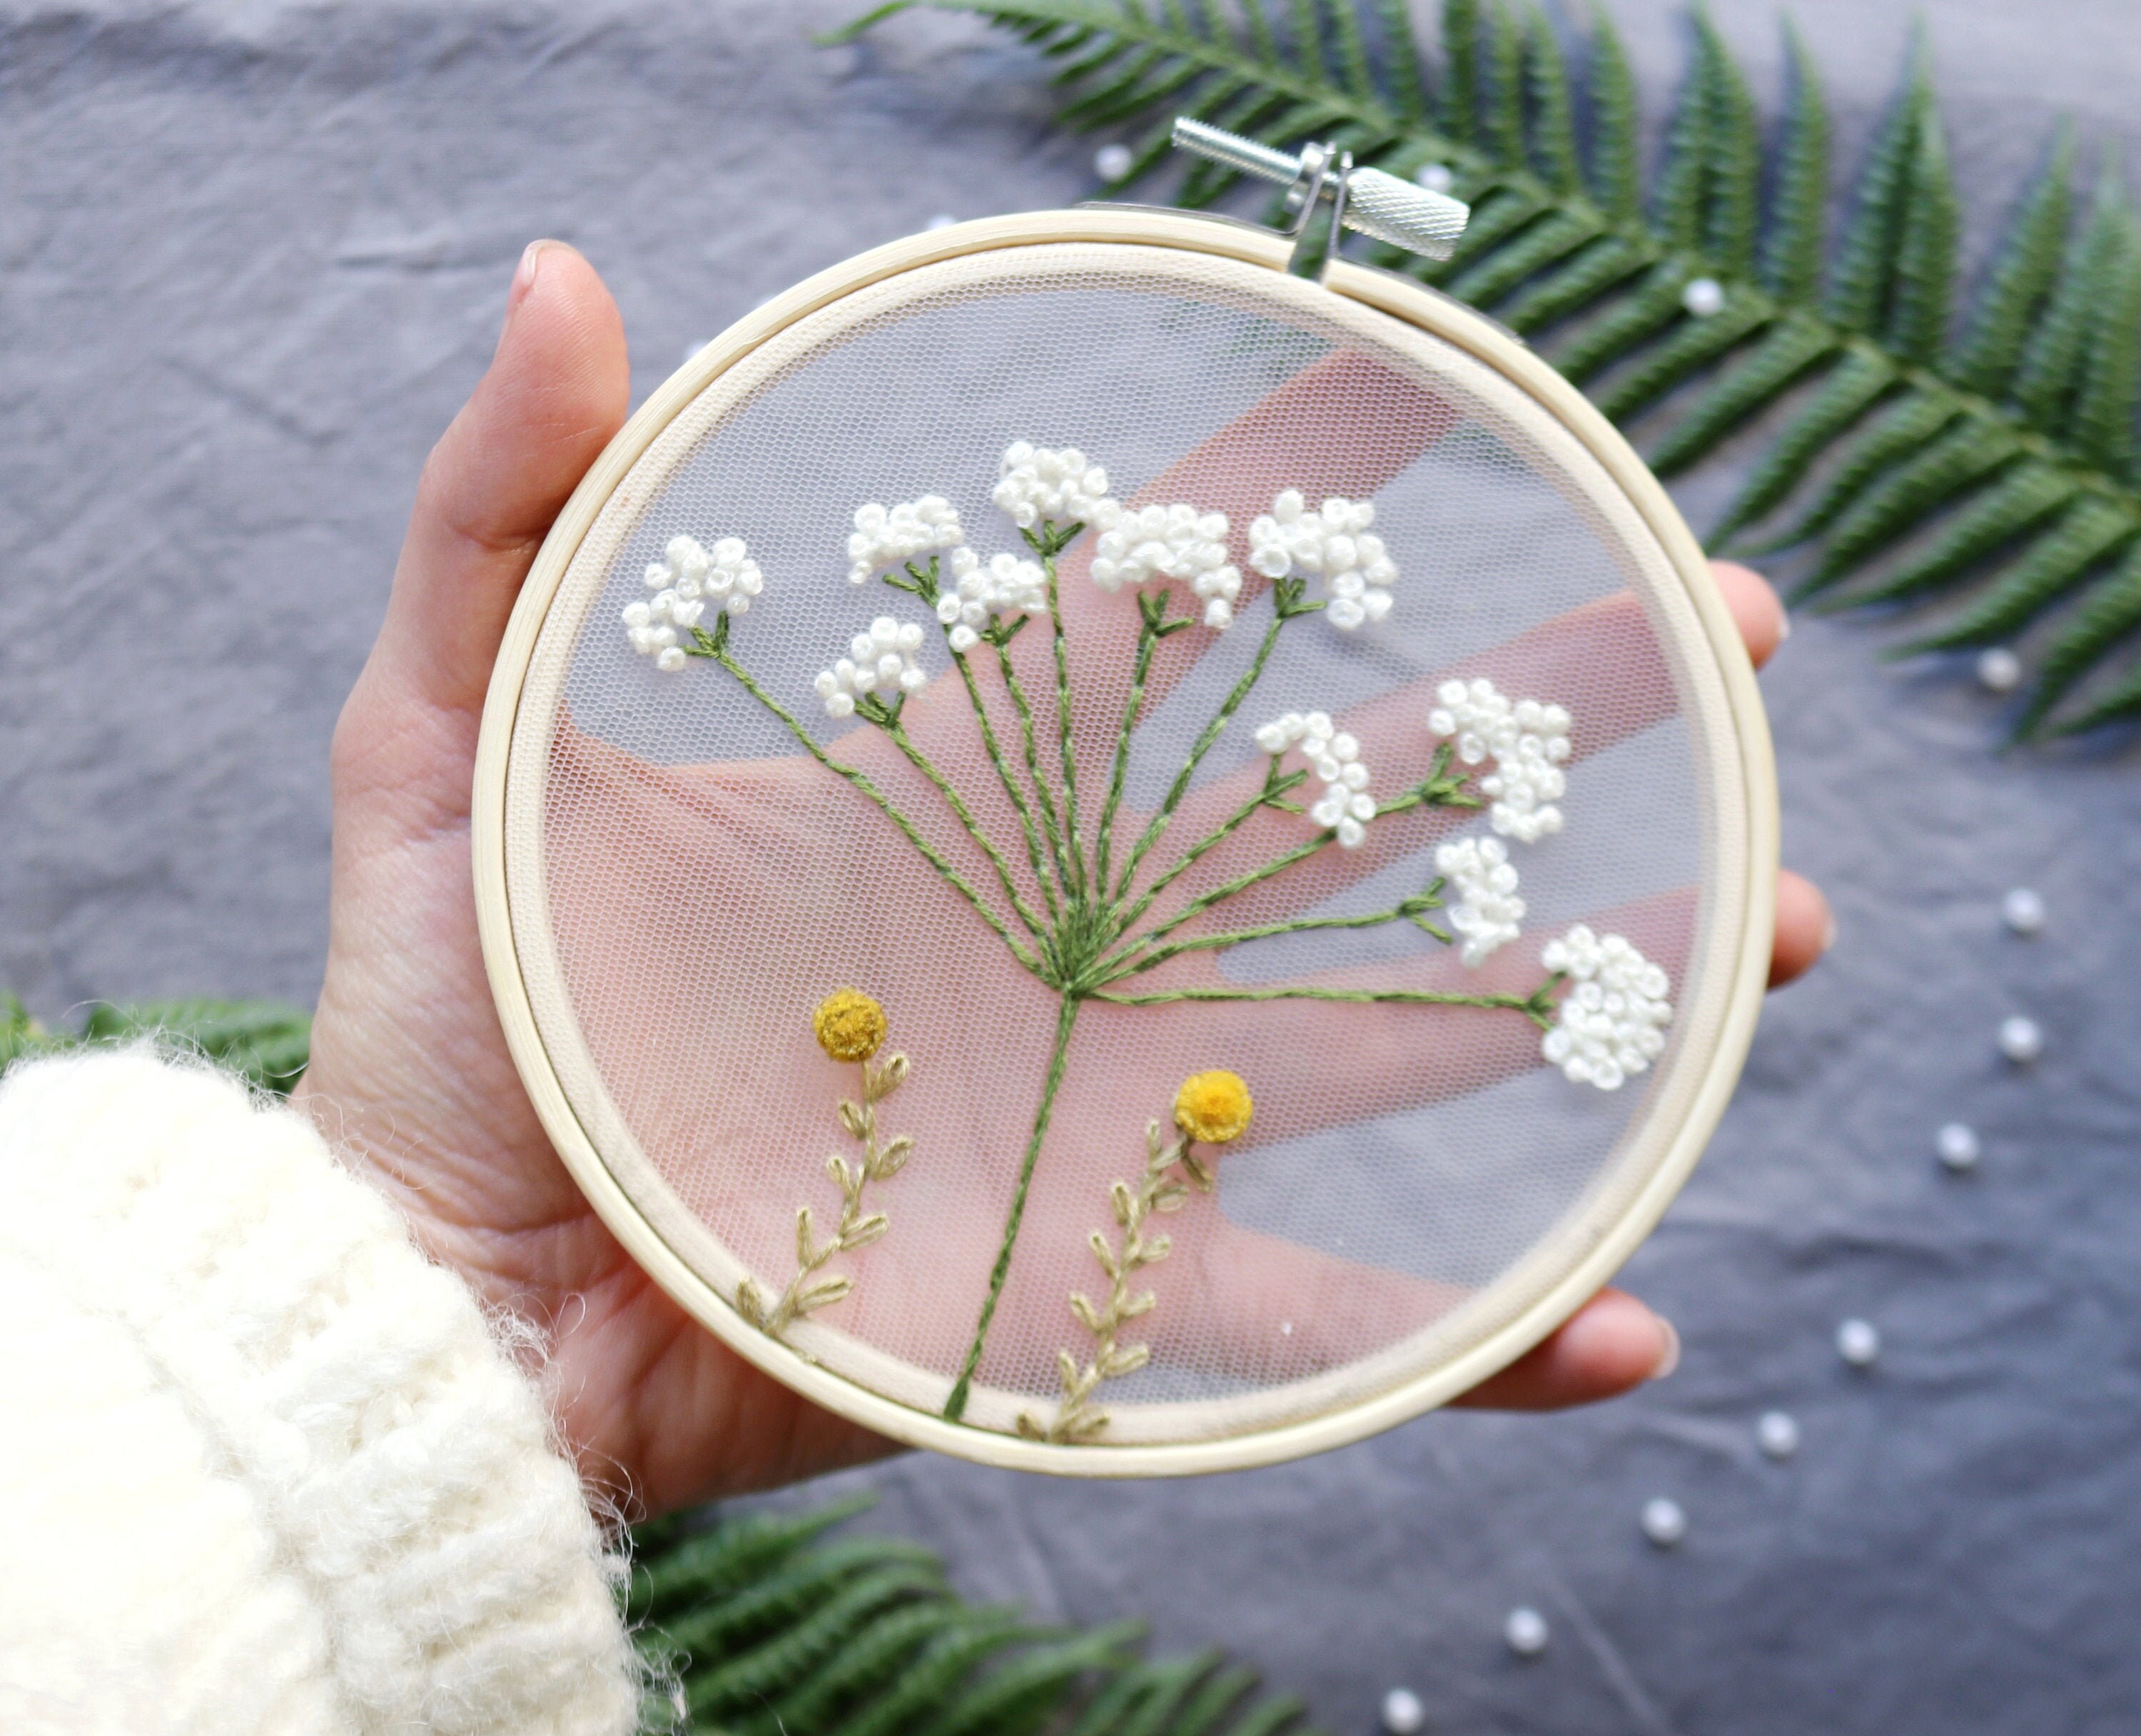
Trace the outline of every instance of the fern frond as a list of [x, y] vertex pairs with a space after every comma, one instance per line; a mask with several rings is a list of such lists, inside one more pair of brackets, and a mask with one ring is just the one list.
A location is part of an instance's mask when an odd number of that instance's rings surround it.
[[1641, 206], [1640, 164], [1640, 118], [1636, 88], [1623, 43], [1608, 17], [1600, 10], [1595, 13], [1588, 71], [1592, 127], [1589, 156], [1590, 183], [1596, 204], [1609, 219], [1632, 230], [1640, 222]]
[[1450, 293], [1480, 307], [1491, 307], [1540, 272], [1557, 265], [1598, 236], [1597, 224], [1567, 212], [1551, 213], [1524, 229], [1519, 237], [1475, 263], [1445, 285]]
[[2053, 711], [2061, 699], [2098, 663], [2109, 649], [2141, 627], [2141, 545], [2136, 545], [2118, 568], [2081, 598], [2061, 634], [2045, 649], [2039, 681], [2015, 725], [2016, 735], [2027, 735]]
[[1720, 108], [1716, 61], [1720, 52], [1715, 32], [1698, 32], [1696, 57], [1681, 90], [1669, 130], [1666, 162], [1654, 205], [1651, 228], [1664, 246], [1677, 253], [1694, 253], [1703, 243], [1706, 184], [1712, 165], [1715, 126]]
[[1686, 320], [1668, 340], [1647, 351], [1610, 386], [1597, 394], [1598, 406], [1609, 416], [1617, 420], [1634, 414], [1770, 324], [1774, 314], [1766, 304], [1745, 297], [1730, 302], [1715, 315]]
[[1819, 534], [1837, 521], [1884, 473], [1943, 431], [1961, 412], [1952, 396], [1937, 391], [1912, 391], [1897, 400], [1846, 445], [1841, 464], [1794, 527], [1776, 542], [1784, 548]]
[[1468, 144], [1477, 142], [1480, 125], [1481, 102], [1478, 72], [1482, 30], [1479, 0], [1445, 0], [1441, 12], [1443, 78], [1440, 106], [1442, 130], [1447, 139]]
[[2135, 417], [2141, 406], [2141, 236], [2129, 215], [2121, 210], [2120, 238], [2109, 267], [2109, 288], [2093, 317], [2081, 380], [2069, 431], [2075, 445], [2089, 460], [2114, 476], [2131, 476], [2135, 464]]
[[2121, 507], [2095, 498], [2075, 504], [2052, 529], [2037, 539], [2018, 564], [1947, 627], [1897, 649], [1893, 656], [1997, 643], [2036, 616], [2046, 606], [2073, 588], [2099, 561], [2114, 551], [2141, 529], [2141, 522]]
[[1398, 116], [1415, 130], [1425, 126], [1434, 118], [1428, 96], [1428, 82], [1419, 51], [1406, 0], [1375, 0], [1380, 27], [1380, 58], [1392, 107]]
[[1840, 513], [1823, 539], [1821, 561], [1799, 591], [1804, 596], [1828, 588], [1975, 484], [2018, 457], [2023, 449], [2012, 432], [1966, 416], [1863, 491], [1850, 507]]
[[1123, 1662], [1126, 1650], [1141, 1637], [1143, 1628], [1135, 1622], [1124, 1622], [1033, 1647], [966, 1689], [923, 1728], [928, 1736], [976, 1736], [976, 1733], [1000, 1730], [1007, 1719], [1016, 1719], [1030, 1703], [1045, 1707], [1059, 1703], [1066, 1688], [1093, 1670]]
[[1905, 220], [1912, 166], [1924, 119], [1932, 103], [1922, 55], [1907, 88], [1884, 123], [1858, 188], [1853, 216], [1833, 273], [1827, 310], [1832, 322], [1848, 330], [1870, 332], [1878, 330], [1888, 302], [1897, 250]]
[[2065, 473], [2033, 461], [2016, 467], [1956, 514], [1931, 546], [1881, 577], [1879, 583], [1857, 589], [1833, 606], [1843, 607], [1905, 600], [1945, 586], [2066, 505], [2079, 491], [2079, 484]]
[[35, 1021], [13, 995], [0, 994], [0, 1067], [23, 1057], [147, 1038], [193, 1050], [243, 1076], [259, 1089], [285, 1096], [293, 1089], [308, 1062], [310, 1017], [301, 1010], [274, 1002], [193, 999], [92, 1006], [79, 1028], [50, 1030]]
[[1720, 547], [1736, 530], [1767, 515], [1797, 487], [1824, 450], [1856, 424], [1895, 384], [1897, 371], [1885, 358], [1855, 349], [1830, 373], [1817, 396], [1781, 434], [1710, 534], [1710, 547]]
[[1481, 53], [1485, 80], [1481, 111], [1480, 145], [1494, 161], [1508, 169], [1523, 169], [1526, 157], [1523, 104], [1523, 34], [1513, 20], [1504, 0], [1489, 0], [1484, 15]]
[[2110, 292], [2123, 239], [2114, 178], [2108, 173], [2099, 179], [2092, 220], [2075, 236], [2055, 288], [2024, 352], [2014, 386], [2014, 399], [2030, 424], [2054, 436], [2064, 430], [2085, 356], [2094, 317]]
[[1836, 351], [1837, 339], [1820, 323], [1796, 317], [1779, 323], [1753, 352], [1715, 381], [1650, 455], [1651, 465], [1661, 475], [1670, 475], [1703, 458], [1737, 425], [1755, 414]]
[[1908, 180], [1902, 234], [1896, 249], [1885, 336], [1888, 350], [1912, 363], [1931, 366], [1945, 354], [1951, 317], [1961, 217], [1942, 130], [1929, 100], [1921, 119]]
[[1755, 276], [1760, 226], [1759, 194], [1762, 165], [1760, 124], [1752, 93], [1705, 12], [1697, 11], [1696, 20], [1703, 57], [1710, 63], [1708, 97], [1712, 109], [1708, 130], [1710, 160], [1706, 165], [1703, 234], [1705, 255], [1730, 276], [1750, 280]]
[[1815, 67], [1795, 27], [1786, 33], [1791, 67], [1789, 96], [1784, 130], [1783, 159], [1774, 197], [1770, 229], [1764, 253], [1764, 283], [1778, 300], [1789, 304], [1811, 304], [1817, 294], [1826, 245], [1829, 175], [1830, 126], [1825, 97]]
[[2057, 725], [2055, 732], [2060, 735], [2076, 735], [2113, 723], [2122, 722], [2141, 717], [2141, 666], [2137, 666], [2124, 679], [2090, 705]]
[[1683, 317], [1682, 298], [1689, 275], [1683, 266], [1669, 263], [1656, 268], [1615, 307], [1602, 315], [1553, 358], [1568, 377], [1579, 386], [1645, 342]]
[[1527, 288], [1519, 298], [1499, 311], [1499, 317], [1514, 331], [1526, 335], [1581, 312], [1646, 268], [1654, 259], [1651, 248], [1610, 234], [1592, 243], [1558, 270]]
[[1531, 12], [1524, 32], [1524, 65], [1532, 111], [1531, 155], [1540, 177], [1556, 192], [1567, 196], [1581, 194], [1583, 180], [1576, 136], [1573, 108], [1568, 66], [1557, 35], [1542, 12]]
[[2073, 145], [2070, 134], [2063, 127], [2051, 160], [2031, 190], [2010, 232], [1956, 360], [1954, 376], [1965, 388], [1997, 401], [2012, 383], [2035, 318], [2059, 275], [2060, 247], [2070, 219]]

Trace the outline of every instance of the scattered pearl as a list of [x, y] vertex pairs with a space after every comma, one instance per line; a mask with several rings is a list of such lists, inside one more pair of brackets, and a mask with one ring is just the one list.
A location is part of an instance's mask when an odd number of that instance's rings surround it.
[[1425, 1728], [1425, 1710], [1418, 1696], [1408, 1688], [1398, 1687], [1390, 1689], [1384, 1697], [1381, 1711], [1382, 1727], [1393, 1736], [1415, 1736]]
[[1509, 1612], [1504, 1622], [1504, 1636], [1509, 1650], [1521, 1657], [1533, 1657], [1543, 1652], [1548, 1642], [1549, 1630], [1546, 1620], [1539, 1612], [1528, 1606], [1518, 1606]]
[[924, 224], [925, 230], [934, 231], [953, 226], [958, 220], [953, 214], [940, 213], [930, 217]]
[[2020, 659], [2013, 652], [2004, 647], [1994, 647], [1986, 650], [1979, 657], [1976, 666], [1977, 677], [1983, 688], [1996, 693], [2006, 693], [2016, 686], [2021, 677], [2022, 667]]
[[1881, 1349], [1878, 1330], [1869, 1322], [1862, 1319], [1847, 1319], [1838, 1327], [1836, 1336], [1836, 1345], [1838, 1354], [1845, 1362], [1856, 1368], [1869, 1367], [1876, 1360]]
[[1981, 1143], [1973, 1129], [1966, 1124], [1957, 1122], [1945, 1124], [1940, 1128], [1935, 1140], [1940, 1162], [1948, 1169], [1957, 1173], [1966, 1173], [1975, 1168], [1981, 1154]]
[[2034, 1020], [2022, 1016], [2013, 1016], [2003, 1020], [1999, 1029], [1998, 1041], [2001, 1050], [2008, 1060], [2018, 1065], [2025, 1065], [2034, 1061], [2041, 1055], [2043, 1042], [2041, 1030]]
[[2029, 936], [2035, 934], [2043, 927], [2046, 916], [2045, 904], [2040, 895], [2030, 888], [2017, 888], [2007, 892], [2001, 902], [2002, 918], [2011, 930], [2018, 935]]
[[1644, 1536], [1653, 1545], [1661, 1549], [1673, 1547], [1681, 1542], [1686, 1532], [1686, 1518], [1683, 1509], [1675, 1501], [1662, 1497], [1651, 1499], [1642, 1507], [1639, 1522]]
[[1699, 318], [1705, 318], [1721, 312], [1727, 298], [1723, 287], [1714, 278], [1703, 277], [1693, 279], [1686, 285], [1682, 295], [1683, 307], [1688, 313]]
[[1794, 1418], [1782, 1410], [1772, 1410], [1763, 1414], [1758, 1421], [1756, 1432], [1759, 1448], [1769, 1458], [1779, 1461], [1791, 1458], [1797, 1452], [1800, 1440], [1800, 1431]]
[[1110, 143], [1101, 147], [1096, 151], [1094, 160], [1095, 172], [1103, 181], [1117, 182], [1128, 175], [1134, 161], [1134, 154], [1128, 146], [1120, 143]]
[[1415, 173], [1415, 184], [1429, 191], [1447, 194], [1454, 184], [1454, 172], [1449, 165], [1440, 162], [1430, 162], [1421, 165]]

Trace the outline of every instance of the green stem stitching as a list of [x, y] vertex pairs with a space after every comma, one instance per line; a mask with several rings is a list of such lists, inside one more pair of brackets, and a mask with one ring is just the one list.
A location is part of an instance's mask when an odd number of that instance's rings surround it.
[[1075, 895], [1060, 822], [1050, 786], [1041, 774], [1038, 759], [1036, 720], [1031, 706], [1017, 678], [1009, 652], [1007, 637], [995, 640], [1001, 670], [1020, 720], [1025, 763], [1034, 785], [1042, 821], [1066, 900]]
[[1037, 976], [1042, 974], [1041, 962], [959, 872], [860, 770], [833, 760], [791, 714], [760, 686], [726, 647], [728, 617], [723, 614], [713, 635], [694, 627], [694, 645], [687, 648], [687, 654], [711, 658], [725, 666], [758, 701], [779, 719], [813, 758], [846, 780], [879, 807], [945, 881], [966, 898], [1002, 940], [1023, 966]]
[[1510, 994], [1470, 995], [1443, 991], [1343, 990], [1300, 986], [1236, 990], [1190, 988], [1136, 994], [1095, 992], [1089, 999], [1121, 1006], [1145, 1006], [1191, 1002], [1259, 1002], [1290, 1000], [1304, 1000], [1360, 1004], [1443, 1005], [1522, 1011], [1543, 1030], [1552, 1028], [1551, 991], [1563, 978], [1558, 972], [1529, 996]]
[[[1282, 774], [1277, 757], [1272, 758], [1263, 789], [1196, 843], [1179, 860], [1153, 881], [1120, 919], [1120, 929], [1125, 932], [1137, 922], [1170, 884], [1210, 850], [1223, 842], [1261, 808], [1280, 805], [1286, 793], [1307, 779], [1306, 770]], [[1132, 945], [1142, 944], [1145, 937], [1142, 937]]]
[[937, 788], [967, 831], [988, 858], [1015, 912], [1035, 939], [1046, 946], [1049, 928], [1027, 903], [1016, 885], [1008, 861], [982, 828], [962, 797], [908, 735], [896, 716], [881, 725], [910, 762]]
[[1072, 717], [1066, 636], [1061, 617], [1056, 553], [1083, 526], [1074, 526], [1060, 534], [1053, 524], [1046, 524], [1041, 539], [1028, 539], [1040, 553], [1046, 581], [1056, 685], [1061, 760], [1063, 775], [1063, 815], [1069, 864], [1075, 877], [1075, 897], [1085, 898], [1089, 893], [1079, 819]]
[[1067, 994], [1063, 996], [1044, 1087], [976, 1330], [943, 1414], [954, 1422], [962, 1416], [994, 1313], [1007, 1275], [1037, 1157], [1044, 1141], [1066, 1067], [1068, 1043], [1081, 1001], [1080, 996]]
[[1053, 923], [1060, 920], [1061, 912], [1052, 875], [1049, 873], [1034, 814], [1023, 789], [1003, 754], [971, 666], [963, 654], [954, 651], [950, 655], [962, 676], [988, 756], [1018, 816], [1033, 869]]
[[1454, 943], [1449, 934], [1425, 920], [1426, 912], [1441, 907], [1440, 893], [1444, 882], [1439, 876], [1423, 893], [1405, 899], [1389, 910], [1360, 915], [1298, 918], [1174, 942], [1110, 972], [1102, 981], [1111, 981], [1149, 971], [1182, 953], [1231, 947], [1243, 942], [1287, 933], [1328, 929], [1364, 929], [1407, 919], [1445, 945]]

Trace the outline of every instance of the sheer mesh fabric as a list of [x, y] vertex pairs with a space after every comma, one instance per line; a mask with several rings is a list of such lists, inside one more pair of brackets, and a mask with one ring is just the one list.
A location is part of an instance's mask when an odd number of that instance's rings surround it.
[[[902, 723], [996, 843], [1028, 908], [1046, 909], [1021, 827], [933, 613], [913, 596], [848, 582], [845, 543], [859, 504], [947, 496], [977, 553], [1030, 553], [990, 494], [1011, 442], [1081, 449], [1122, 501], [1223, 511], [1244, 587], [1227, 631], [1196, 625], [1158, 643], [1113, 834], [1116, 872], [1272, 623], [1272, 590], [1248, 562], [1249, 525], [1282, 489], [1369, 500], [1398, 575], [1387, 619], [1346, 632], [1317, 612], [1293, 619], [1138, 871], [1131, 898], [1252, 797], [1267, 774], [1253, 730], [1286, 711], [1326, 711], [1358, 739], [1376, 797], [1396, 798], [1434, 767], [1435, 689], [1454, 676], [1565, 707], [1573, 719], [1561, 832], [1508, 847], [1527, 907], [1521, 937], [1473, 969], [1413, 922], [1308, 930], [1185, 953], [1114, 987], [1135, 993], [1319, 986], [1527, 995], [1542, 982], [1541, 948], [1577, 922], [1626, 936], [1668, 973], [1675, 1014], [1663, 1055], [1615, 1092], [1572, 1081], [1542, 1058], [1540, 1029], [1509, 1009], [1298, 1000], [1078, 1005], [1055, 1105], [963, 1420], [996, 1431], [1055, 1404], [1062, 1350], [1083, 1361], [1093, 1344], [1067, 1299], [1107, 1291], [1089, 1234], [1117, 1235], [1109, 1188], [1141, 1173], [1146, 1134], [1189, 1074], [1231, 1070], [1254, 1095], [1248, 1133], [1208, 1155], [1218, 1186], [1160, 1222], [1173, 1252], [1139, 1276], [1157, 1300], [1123, 1338], [1151, 1345], [1149, 1364], [1104, 1385], [1106, 1444], [1212, 1439], [1334, 1409], [1446, 1364], [1537, 1302], [1598, 1240], [1653, 1173], [1715, 1050], [1745, 873], [1724, 689], [1666, 553], [1595, 458], [1523, 391], [1459, 348], [1315, 285], [1235, 261], [1149, 247], [1070, 243], [1001, 249], [904, 272], [804, 317], [725, 371], [648, 447], [578, 550], [553, 602], [525, 681], [507, 777], [507, 865], [515, 949], [548, 1058], [597, 1151], [656, 1230], [725, 1298], [746, 1277], [777, 1294], [795, 1273], [797, 1207], [829, 1227], [841, 1207], [825, 1158], [855, 1148], [836, 1116], [858, 1077], [812, 1040], [811, 1010], [846, 986], [876, 998], [912, 1074], [882, 1109], [883, 1130], [914, 1138], [905, 1168], [869, 1190], [886, 1234], [829, 1266], [854, 1286], [785, 1335], [828, 1370], [927, 1412], [942, 1410], [975, 1335], [1041, 1097], [1063, 1005], [897, 827], [713, 660], [664, 673], [628, 645], [619, 616], [672, 537], [745, 539], [765, 588], [729, 626], [729, 650], [829, 755], [865, 775], [1022, 940], [995, 867], [937, 789], [878, 727], [827, 716], [812, 681], [877, 615], [921, 625], [928, 686], [907, 701]], [[1494, 833], [1484, 811], [1425, 805], [1374, 818], [1358, 849], [1329, 848], [1192, 917], [1174, 940], [1390, 909], [1434, 881], [1438, 843]], [[1090, 530], [1059, 562], [1083, 843], [1090, 858], [1123, 716], [1139, 625], [1137, 596], [1091, 583]], [[1317, 836], [1308, 815], [1262, 809], [1170, 883], [1144, 927]], [[1010, 643], [1047, 781], [1062, 787], [1049, 620], [1036, 617]], [[1025, 775], [1020, 722], [991, 649], [968, 661], [1013, 775]]]

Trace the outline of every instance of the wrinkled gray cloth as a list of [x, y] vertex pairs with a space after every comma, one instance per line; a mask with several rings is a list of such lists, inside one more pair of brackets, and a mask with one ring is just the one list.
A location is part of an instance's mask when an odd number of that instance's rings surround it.
[[[2133, 942], [2141, 937], [2141, 778], [2126, 745], [1996, 755], [1996, 706], [1956, 668], [1883, 667], [1879, 627], [1806, 620], [1764, 679], [1782, 760], [1788, 858], [1830, 887], [1841, 940], [1818, 976], [1772, 1002], [1742, 1089], [1702, 1171], [1626, 1277], [1681, 1325], [1681, 1371], [1632, 1399], [1567, 1419], [1435, 1416], [1325, 1459], [1182, 1486], [1077, 1486], [915, 1458], [860, 1475], [887, 1492], [880, 1520], [946, 1547], [966, 1591], [1084, 1620], [1144, 1611], [1164, 1645], [1235, 1647], [1342, 1731], [1366, 1730], [1387, 1686], [1412, 1684], [1438, 1732], [2124, 1732], [2141, 1712], [2141, 1089]], [[771, 291], [932, 217], [1066, 203], [1090, 191], [1090, 144], [1056, 135], [1031, 57], [965, 20], [901, 19], [854, 49], [809, 44], [845, 7], [618, 0], [469, 6], [17, 4], [0, 12], [0, 402], [8, 458], [0, 489], [0, 978], [51, 1016], [90, 996], [313, 992], [324, 942], [329, 729], [377, 624], [417, 465], [486, 358], [512, 263], [531, 234], [569, 238], [603, 269], [625, 309], [642, 396], [685, 353]], [[1805, 0], [1795, 8], [1834, 91], [1842, 160], [1853, 162], [1900, 69], [1910, 13], [1927, 14], [1978, 248], [2065, 110], [2113, 145], [2130, 145], [2141, 47], [2129, 0]], [[1667, 0], [1617, 0], [1655, 118], [1683, 60], [1682, 27]], [[1781, 52], [1767, 0], [1716, 0], [1768, 102]], [[1968, 1180], [1938, 1171], [1932, 1135], [1950, 1118], [1978, 1126], [1986, 1156]], [[1660, 1493], [1685, 1506], [1688, 1537], [1669, 1554], [1641, 1541], [1637, 1510]], [[2045, 1054], [2026, 1070], [1999, 1058], [1993, 1030], [2011, 1012], [2041, 1021]], [[1699, 525], [1755, 446], [1746, 440], [1681, 492]], [[1797, 1417], [1804, 1446], [1785, 1464], [1756, 1452], [1754, 1421], [1770, 1407]], [[2036, 886], [2051, 915], [2035, 940], [2001, 928], [2001, 891]], [[1518, 1663], [1499, 1636], [1516, 1604], [1552, 1624], [1544, 1655]], [[1847, 1316], [1879, 1325], [1880, 1361], [1854, 1373], [1832, 1347]]]

